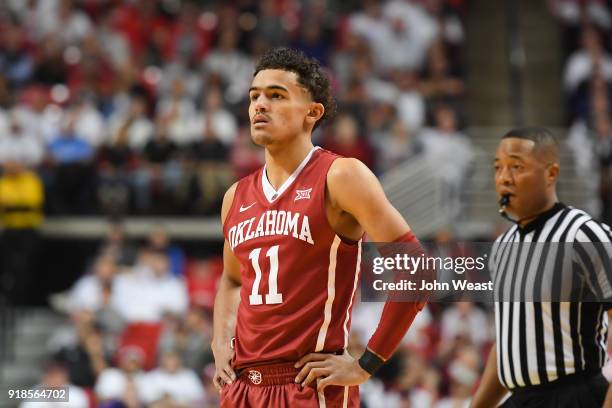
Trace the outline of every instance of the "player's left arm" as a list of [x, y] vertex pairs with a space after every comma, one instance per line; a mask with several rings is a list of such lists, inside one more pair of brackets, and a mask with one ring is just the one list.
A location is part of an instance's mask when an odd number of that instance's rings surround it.
[[[397, 242], [399, 238], [412, 237], [417, 245], [419, 243], [412, 234], [408, 224], [388, 200], [376, 176], [362, 163], [356, 159], [340, 158], [332, 164], [327, 177], [327, 187], [331, 205], [352, 215], [363, 228], [373, 242]], [[318, 389], [322, 390], [328, 385], [356, 385], [364, 383], [372, 374], [365, 370], [359, 362], [346, 353], [341, 356], [319, 353], [312, 353], [305, 356], [296, 363], [296, 367], [303, 367], [295, 380], [304, 386], [319, 377], [324, 377], [318, 383]], [[387, 360], [397, 347], [416, 315], [423, 305], [416, 302], [388, 302], [385, 305], [378, 327], [371, 339], [360, 361], [374, 361], [375, 365]]]

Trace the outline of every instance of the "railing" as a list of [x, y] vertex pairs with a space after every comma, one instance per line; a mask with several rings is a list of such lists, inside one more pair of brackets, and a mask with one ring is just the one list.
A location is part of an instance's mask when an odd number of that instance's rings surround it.
[[406, 161], [387, 173], [380, 179], [389, 200], [409, 223], [417, 235], [422, 236], [431, 234], [451, 221], [451, 210], [443, 198], [444, 188], [441, 179], [436, 175], [437, 171], [430, 161], [423, 157], [418, 157]]

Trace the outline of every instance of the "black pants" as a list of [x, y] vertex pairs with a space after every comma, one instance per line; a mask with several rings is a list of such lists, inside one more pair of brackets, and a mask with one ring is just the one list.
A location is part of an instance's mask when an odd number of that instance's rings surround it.
[[500, 407], [508, 408], [602, 408], [609, 384], [602, 374], [598, 374], [590, 377], [578, 380], [574, 382], [565, 382], [563, 386], [543, 388], [539, 390], [536, 386], [533, 390], [527, 390], [515, 393]]

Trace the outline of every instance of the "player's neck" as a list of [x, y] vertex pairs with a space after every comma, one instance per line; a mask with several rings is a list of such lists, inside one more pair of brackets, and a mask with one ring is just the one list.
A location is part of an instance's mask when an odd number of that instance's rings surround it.
[[282, 149], [266, 149], [265, 153], [266, 171], [268, 180], [276, 190], [289, 178], [312, 149], [314, 147], [310, 139], [306, 139], [302, 141], [293, 143]]

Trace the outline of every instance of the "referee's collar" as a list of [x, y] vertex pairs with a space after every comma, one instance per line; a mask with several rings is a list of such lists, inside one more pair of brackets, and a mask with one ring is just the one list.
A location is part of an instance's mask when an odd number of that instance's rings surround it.
[[517, 227], [520, 233], [526, 234], [535, 230], [543, 227], [545, 223], [559, 211], [567, 207], [564, 203], [556, 202], [551, 208], [541, 213], [533, 220], [528, 223], [523, 227], [517, 224]]

